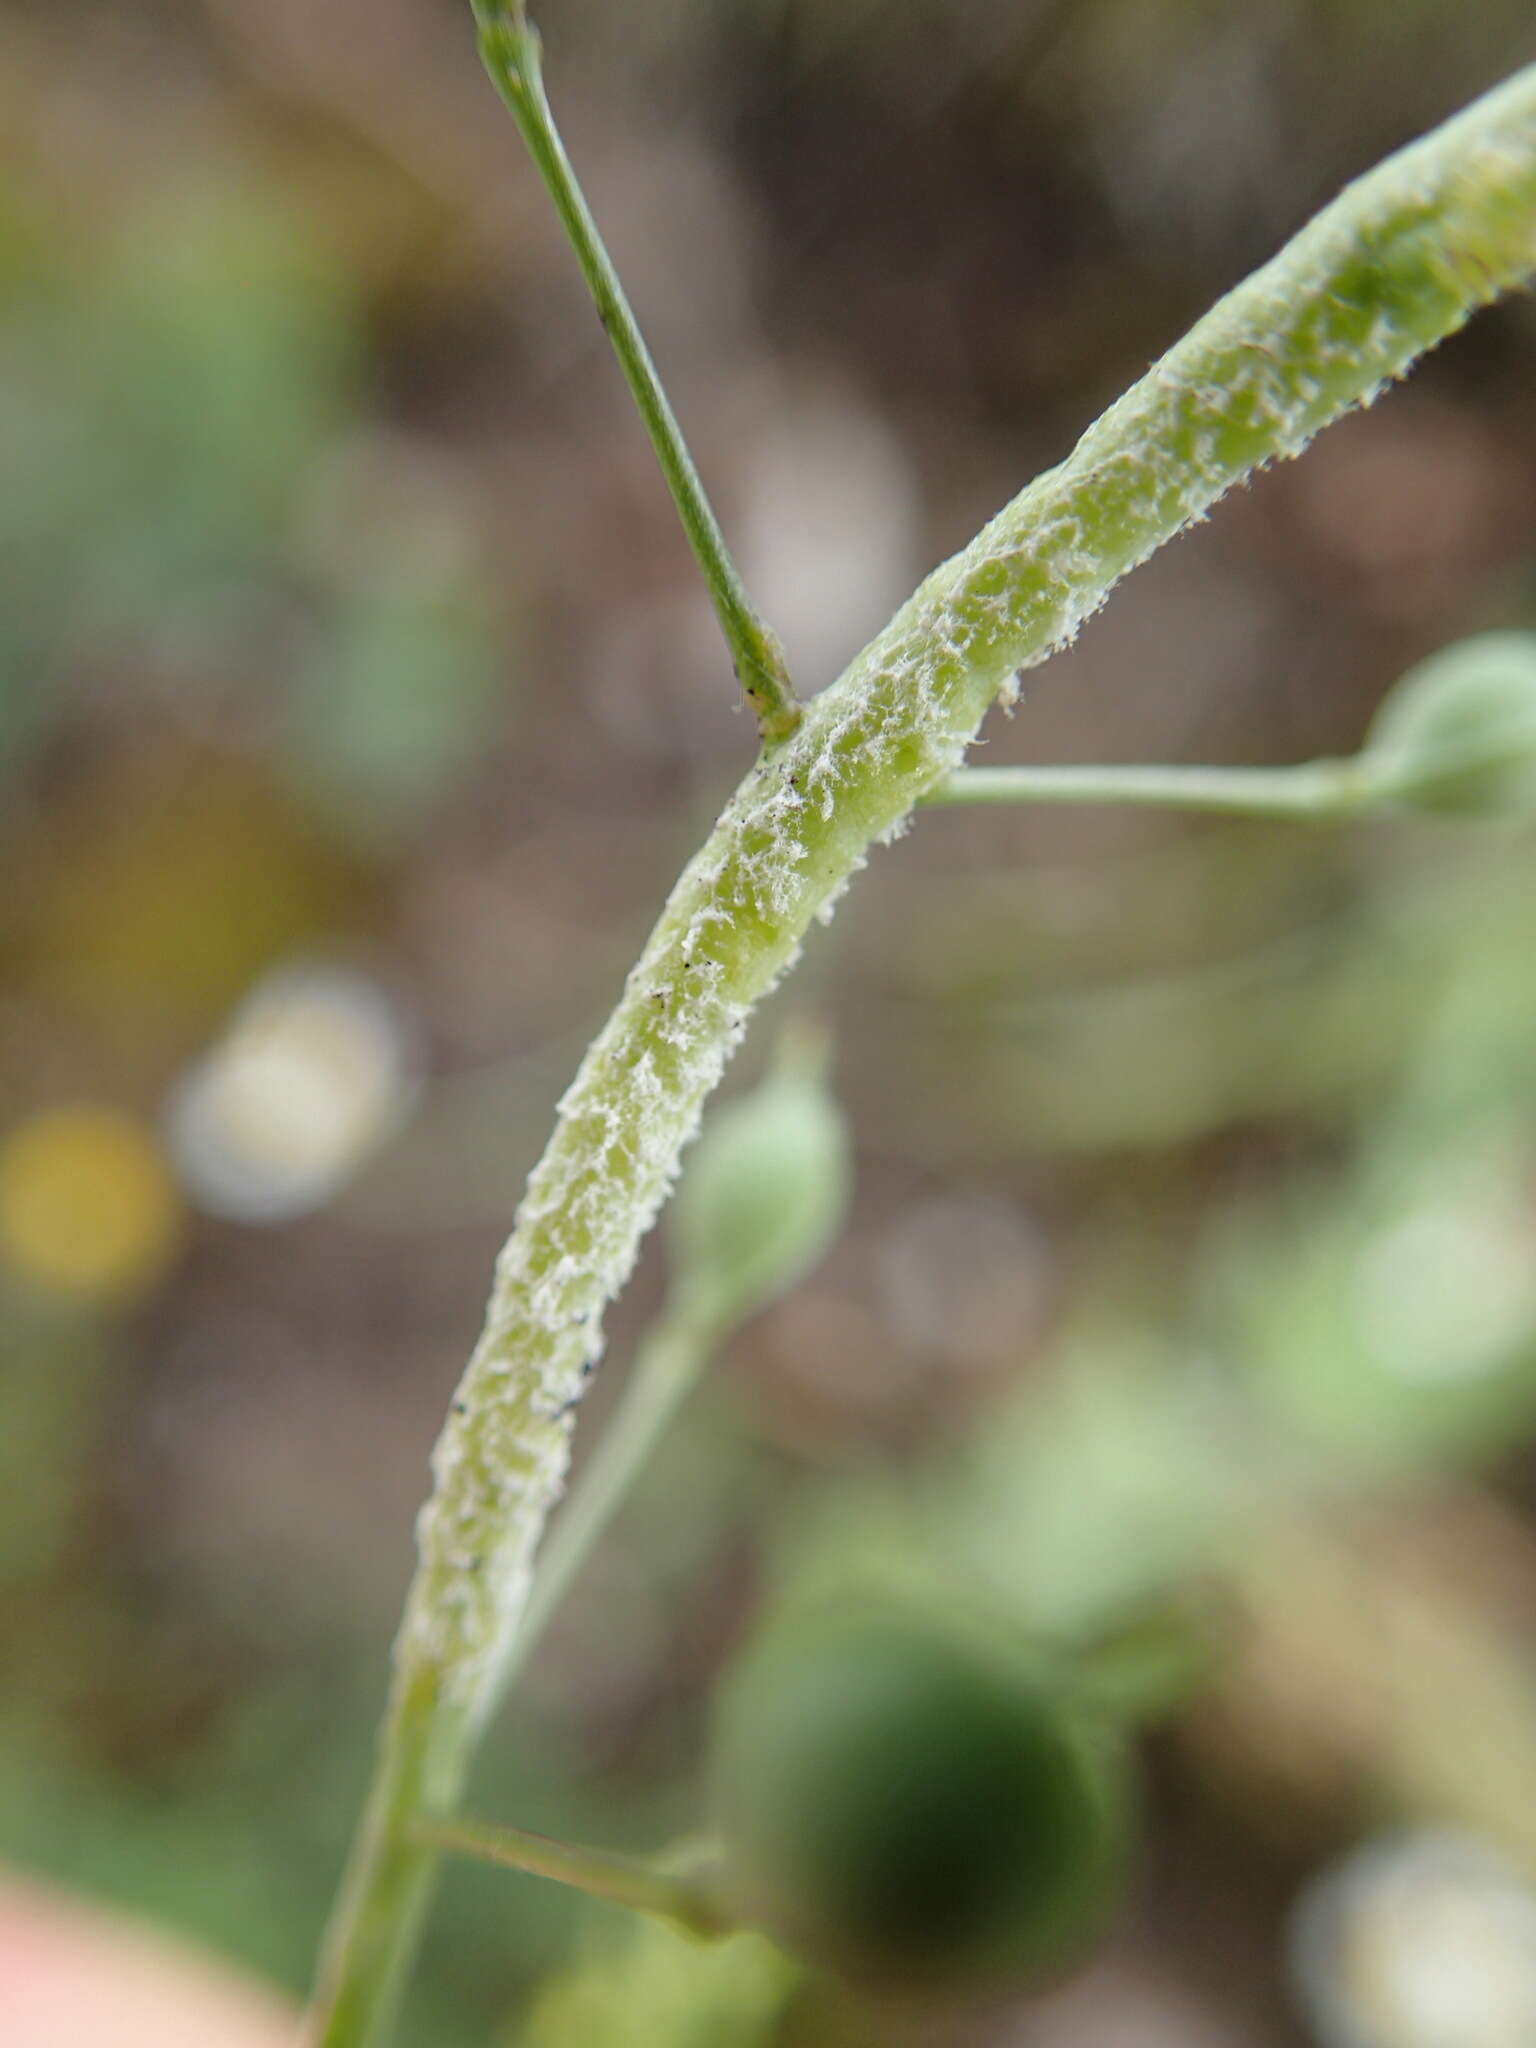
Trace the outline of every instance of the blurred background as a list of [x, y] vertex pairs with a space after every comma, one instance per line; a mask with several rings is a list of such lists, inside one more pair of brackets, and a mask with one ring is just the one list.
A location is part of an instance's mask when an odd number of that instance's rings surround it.
[[[577, 274], [452, 0], [0, 0], [0, 1855], [186, 1931], [302, 1988], [362, 1788], [432, 1435], [478, 1326], [490, 1265], [557, 1098], [676, 873], [751, 755], [708, 608]], [[739, 1088], [792, 1009], [826, 1024], [859, 1164], [851, 1227], [807, 1288], [742, 1331], [542, 1650], [486, 1753], [475, 1804], [524, 1826], [643, 1847], [694, 1825], [710, 1691], [796, 1540], [921, 1486], [945, 1568], [1045, 1628], [1168, 1584], [1219, 1579], [1242, 1619], [1214, 1683], [1150, 1745], [1141, 1869], [1117, 1935], [1071, 1986], [983, 2011], [878, 2011], [762, 1958], [713, 1962], [527, 1880], [455, 1871], [435, 1919], [405, 2036], [411, 2043], [923, 2043], [925, 2048], [1510, 2048], [1536, 2033], [1536, 830], [1519, 822], [1260, 825], [1084, 813], [935, 814], [871, 868], [740, 1059]], [[1536, 54], [1520, 0], [1251, 0], [671, 0], [641, 8], [544, 0], [549, 89], [745, 572], [808, 692], [826, 683], [918, 579], [1346, 179]], [[1405, 666], [1473, 630], [1536, 626], [1536, 311], [1521, 300], [1482, 316], [1411, 380], [1156, 558], [988, 734], [987, 760], [1274, 762], [1348, 750]], [[599, 1426], [663, 1280], [655, 1246], [621, 1310], [581, 1437]]]

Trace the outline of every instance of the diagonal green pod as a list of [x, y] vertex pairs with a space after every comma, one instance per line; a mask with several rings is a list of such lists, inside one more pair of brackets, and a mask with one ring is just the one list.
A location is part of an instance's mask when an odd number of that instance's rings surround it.
[[399, 1637], [375, 1783], [332, 1934], [313, 2038], [325, 2048], [349, 2048], [378, 2038], [411, 1944], [435, 1858], [410, 1832], [417, 1813], [453, 1803], [526, 1603], [533, 1551], [566, 1472], [572, 1410], [599, 1355], [602, 1312], [626, 1279], [714, 1085], [756, 1005], [792, 963], [811, 921], [826, 916], [873, 844], [896, 833], [923, 792], [954, 767], [994, 698], [1071, 637], [1123, 575], [1260, 465], [1295, 454], [1326, 423], [1366, 402], [1484, 303], [1536, 272], [1536, 69], [1528, 69], [1348, 188], [1270, 263], [1233, 291], [963, 551], [938, 569], [840, 680], [809, 706], [795, 735], [751, 770], [674, 889], [613, 1013], [577, 1073], [498, 1263], [488, 1317], [434, 1455], [435, 1490], [419, 1521], [420, 1561]]

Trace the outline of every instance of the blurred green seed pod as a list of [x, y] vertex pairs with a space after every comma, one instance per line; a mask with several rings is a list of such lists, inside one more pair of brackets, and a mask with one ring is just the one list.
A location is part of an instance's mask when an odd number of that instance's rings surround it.
[[794, 1953], [867, 1980], [919, 1992], [991, 1987], [1056, 1972], [1079, 1958], [1103, 1929], [1118, 1893], [1129, 1834], [1128, 1765], [1115, 1739], [1074, 1714], [1061, 1688], [1009, 1640], [970, 1623], [888, 1600], [845, 1598], [772, 1625], [749, 1650], [723, 1689], [714, 1733], [713, 1792], [724, 1861], [721, 1882], [732, 1906]]
[[722, 1325], [739, 1321], [791, 1289], [822, 1259], [842, 1226], [849, 1199], [851, 1174], [847, 1126], [825, 1083], [823, 1044], [805, 1033], [786, 1034], [773, 1067], [757, 1089], [713, 1116], [689, 1159], [670, 1213], [670, 1247], [679, 1295], [709, 1319]]
[[1442, 650], [1409, 670], [1386, 696], [1368, 733], [1361, 760], [1374, 789], [1406, 807], [1439, 813], [1478, 816], [1521, 814], [1536, 810], [1536, 633], [1497, 632], [1475, 636]]
[[752, 1933], [706, 1944], [657, 1920], [633, 1913], [614, 1926], [615, 1915], [587, 1922], [589, 1932], [560, 1970], [543, 1982], [515, 2037], [519, 2048], [766, 2048], [781, 2039], [784, 2014], [794, 1995], [801, 1972], [770, 1942]]

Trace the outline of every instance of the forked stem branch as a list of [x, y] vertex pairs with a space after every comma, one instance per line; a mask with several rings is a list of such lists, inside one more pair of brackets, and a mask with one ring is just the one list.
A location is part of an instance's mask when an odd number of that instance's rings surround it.
[[541, 39], [518, 0], [474, 0], [481, 52], [489, 75], [514, 118], [565, 229], [649, 437], [712, 600], [742, 688], [754, 712], [764, 744], [780, 743], [793, 732], [801, 716], [781, 647], [749, 599], [619, 277], [566, 152], [543, 86]]

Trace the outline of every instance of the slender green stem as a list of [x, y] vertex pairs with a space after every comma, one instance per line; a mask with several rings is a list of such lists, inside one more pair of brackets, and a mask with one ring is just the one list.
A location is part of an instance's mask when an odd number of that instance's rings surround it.
[[434, 1881], [438, 1852], [414, 1832], [421, 1815], [451, 1805], [461, 1789], [463, 1767], [473, 1741], [460, 1712], [445, 1711], [439, 1675], [419, 1659], [408, 1671], [397, 1655], [389, 1718], [381, 1736], [376, 1769], [329, 1930], [309, 2036], [329, 2048], [351, 2048], [378, 2040], [396, 2007]]
[[1112, 805], [1304, 819], [1326, 819], [1345, 815], [1368, 804], [1376, 793], [1353, 762], [1328, 760], [1281, 767], [1223, 768], [1192, 766], [1012, 766], [960, 768], [923, 796], [923, 805]]
[[520, 1671], [596, 1544], [707, 1364], [715, 1336], [706, 1326], [670, 1305], [643, 1341], [617, 1406], [541, 1550], [525, 1616], [508, 1663], [508, 1680]]
[[1233, 1618], [1210, 1596], [1168, 1595], [1106, 1625], [1098, 1635], [1073, 1647], [1064, 1663], [1064, 1685], [1077, 1705], [1124, 1726], [1159, 1719], [1196, 1697], [1217, 1667], [1223, 1642], [1230, 1633]]
[[433, 1850], [489, 1862], [570, 1886], [593, 1896], [666, 1920], [699, 1937], [718, 1937], [734, 1930], [734, 1922], [726, 1915], [707, 1884], [694, 1875], [666, 1870], [642, 1859], [560, 1841], [531, 1832], [467, 1820], [425, 1819], [414, 1824], [413, 1835]]
[[921, 796], [952, 773], [992, 702], [1072, 635], [1122, 577], [1261, 464], [1298, 453], [1314, 433], [1382, 388], [1483, 304], [1536, 271], [1536, 66], [1350, 187], [1273, 261], [1229, 295], [954, 559], [939, 568], [837, 683], [806, 706], [796, 731], [752, 768], [676, 885], [615, 1007], [568, 1091], [497, 1265], [486, 1322], [433, 1455], [434, 1491], [418, 1522], [419, 1560], [399, 1634], [373, 1792], [329, 1939], [312, 2035], [322, 2048], [360, 2048], [380, 2037], [414, 1940], [434, 1855], [411, 1831], [421, 1813], [454, 1808], [479, 1735], [498, 1698], [529, 1596], [533, 1555], [568, 1468], [572, 1414], [600, 1353], [603, 1310], [624, 1283], [713, 1089], [754, 1008], [793, 963], [810, 926], [827, 915], [873, 845], [897, 833]]
[[566, 153], [544, 90], [540, 38], [518, 0], [474, 0], [483, 60], [494, 84], [512, 113], [574, 249], [599, 314], [647, 430], [688, 539], [707, 584], [739, 681], [752, 707], [764, 743], [780, 743], [794, 730], [801, 716], [780, 645], [749, 600], [627, 297]]

